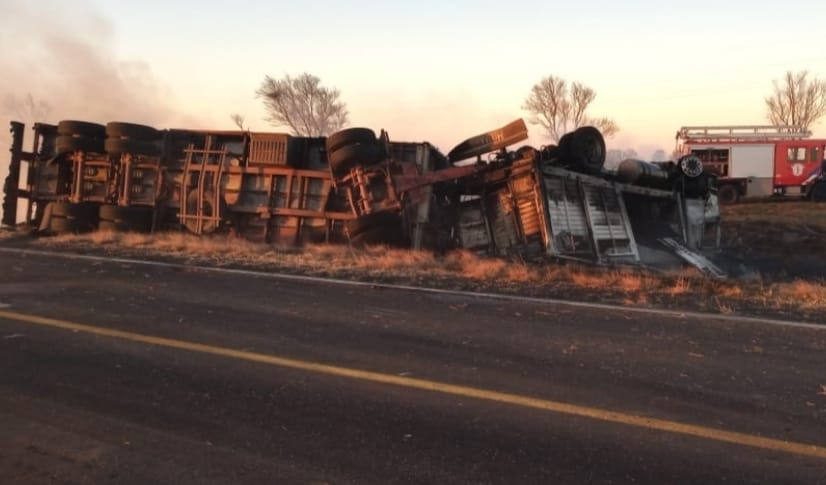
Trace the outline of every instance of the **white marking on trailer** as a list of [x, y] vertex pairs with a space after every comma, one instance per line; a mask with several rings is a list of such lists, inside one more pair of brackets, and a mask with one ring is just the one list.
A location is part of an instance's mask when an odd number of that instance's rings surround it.
[[8, 308], [12, 305], [6, 303], [0, 302], [0, 308]]
[[765, 318], [686, 311], [648, 308], [638, 308], [616, 305], [573, 301], [558, 299], [455, 290], [449, 290], [421, 287], [370, 282], [342, 280], [322, 277], [295, 275], [229, 268], [220, 268], [165, 262], [53, 252], [38, 250], [0, 247], [0, 253], [17, 254], [117, 264], [127, 264], [190, 271], [199, 271], [293, 281], [357, 287], [408, 291], [431, 294], [444, 295], [475, 299], [484, 299], [564, 306], [589, 309], [615, 311], [648, 315], [655, 315], [683, 319], [691, 318], [705, 320], [712, 319], [725, 322], [757, 324], [821, 330], [826, 330], [826, 323], [814, 323]]

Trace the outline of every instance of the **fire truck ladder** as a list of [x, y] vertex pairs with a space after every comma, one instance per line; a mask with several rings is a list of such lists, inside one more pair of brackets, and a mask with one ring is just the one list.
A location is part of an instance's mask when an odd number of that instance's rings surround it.
[[773, 125], [731, 125], [729, 126], [683, 126], [677, 133], [676, 138], [685, 142], [698, 143], [731, 142], [765, 141], [788, 140], [802, 139], [811, 137], [812, 133], [804, 128], [799, 126]]
[[[185, 151], [186, 156], [182, 182], [182, 191], [179, 217], [181, 222], [187, 229], [196, 234], [203, 234], [213, 232], [220, 224], [221, 219], [220, 200], [220, 183], [224, 168], [227, 152], [226, 148], [212, 149], [213, 137], [208, 135], [203, 149], [196, 149], [194, 144], [190, 144]], [[193, 188], [192, 179], [197, 173], [197, 184]]]

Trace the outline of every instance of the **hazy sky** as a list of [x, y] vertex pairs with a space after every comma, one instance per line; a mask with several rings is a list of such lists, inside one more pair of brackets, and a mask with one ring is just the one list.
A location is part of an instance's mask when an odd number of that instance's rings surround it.
[[[622, 130], [609, 145], [650, 154], [656, 147], [671, 151], [676, 130], [686, 124], [765, 124], [763, 98], [786, 70], [808, 69], [814, 75], [826, 79], [826, 1], [761, 2], [698, 0], [676, 3], [657, 1], [431, 1], [326, 1], [108, 0], [39, 1], [1, 0], [0, 7], [0, 101], [29, 93], [53, 106], [49, 121], [67, 118], [106, 121], [126, 119], [166, 127], [231, 128], [230, 113], [241, 113], [254, 130], [271, 130], [255, 92], [265, 75], [312, 73], [341, 90], [353, 125], [388, 129], [392, 139], [433, 142], [445, 152], [461, 140], [526, 115], [520, 108], [532, 85], [549, 73], [586, 83], [598, 92], [590, 113], [614, 118]], [[533, 143], [543, 143], [539, 126], [531, 129]], [[815, 132], [826, 136], [826, 126], [821, 122]]]

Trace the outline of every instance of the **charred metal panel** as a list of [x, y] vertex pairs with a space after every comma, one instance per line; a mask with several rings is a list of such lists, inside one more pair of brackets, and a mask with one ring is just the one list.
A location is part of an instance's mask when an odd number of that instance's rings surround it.
[[550, 229], [550, 244], [547, 249], [549, 254], [559, 256], [592, 258], [594, 254], [593, 242], [590, 234], [581, 193], [577, 181], [558, 177], [547, 176], [543, 178]]
[[504, 256], [518, 252], [522, 242], [518, 230], [514, 212], [511, 203], [511, 193], [504, 189], [487, 196], [487, 212], [493, 243], [493, 254]]
[[456, 228], [459, 245], [463, 248], [475, 251], [482, 251], [487, 252], [492, 246], [492, 241], [489, 230], [482, 199], [477, 198], [460, 203], [457, 213], [457, 219]]
[[325, 145], [325, 138], [311, 137], [289, 137], [286, 162], [290, 166], [298, 169], [319, 170], [329, 171]]
[[540, 257], [543, 252], [547, 239], [547, 229], [543, 212], [542, 198], [537, 179], [537, 174], [532, 160], [525, 160], [520, 162], [523, 166], [516, 169], [509, 181], [509, 190], [518, 215], [517, 219], [521, 230], [521, 252], [528, 258]]
[[639, 257], [631, 226], [621, 197], [617, 188], [611, 187], [595, 187], [582, 183], [582, 189], [586, 205], [586, 214], [595, 246], [597, 259], [601, 261], [618, 258], [630, 258], [638, 262]]

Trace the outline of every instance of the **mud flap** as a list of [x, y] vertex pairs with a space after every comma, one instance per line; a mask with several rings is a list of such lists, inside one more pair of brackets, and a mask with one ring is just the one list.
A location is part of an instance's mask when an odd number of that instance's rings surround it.
[[727, 275], [724, 271], [703, 255], [688, 248], [672, 238], [659, 238], [659, 242], [673, 251], [679, 258], [695, 267], [705, 274], [709, 275], [716, 279], [726, 279]]

